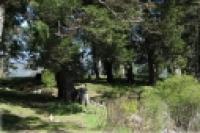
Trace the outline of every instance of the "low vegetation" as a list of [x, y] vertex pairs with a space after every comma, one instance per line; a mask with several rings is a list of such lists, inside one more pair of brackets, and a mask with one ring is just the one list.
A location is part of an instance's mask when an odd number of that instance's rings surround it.
[[42, 79], [41, 79], [44, 86], [47, 87], [52, 88], [50, 87], [55, 87], [56, 85], [55, 77], [54, 73], [53, 73], [50, 71], [46, 69], [46, 71], [45, 69], [42, 73]]
[[[152, 116], [152, 120], [156, 120], [156, 129], [171, 128], [176, 128], [177, 130], [181, 130], [193, 132], [197, 132], [199, 130], [195, 131], [196, 130], [191, 127], [195, 126], [195, 124], [200, 124], [194, 122], [191, 124], [194, 119], [200, 119], [196, 117], [199, 115], [200, 101], [200, 85], [196, 79], [191, 76], [187, 76], [186, 75], [182, 76], [174, 76], [169, 78], [164, 81], [157, 83], [157, 85], [153, 88], [155, 89], [150, 89], [146, 91], [143, 94], [144, 99], [142, 101], [143, 110], [143, 114], [147, 114], [146, 118], [151, 119]], [[151, 122], [151, 123], [155, 123], [155, 122]], [[155, 128], [155, 127], [151, 127], [151, 128]]]
[[[198, 81], [191, 76], [182, 75], [184, 76], [173, 76], [163, 81], [158, 82], [155, 86], [136, 86], [125, 84], [90, 83], [85, 83], [91, 100], [89, 106], [84, 106], [77, 103], [70, 104], [63, 101], [57, 100], [54, 96], [41, 94], [33, 94], [24, 90], [13, 88], [6, 88], [2, 86], [0, 93], [0, 106], [2, 117], [2, 129], [6, 131], [15, 130], [35, 130], [56, 131], [65, 130], [73, 133], [85, 131], [86, 132], [102, 132], [106, 131], [119, 133], [144, 132], [144, 133], [150, 131], [157, 133], [167, 130], [185, 131], [198, 132], [200, 119], [199, 115], [200, 103], [200, 92], [199, 94], [200, 85]], [[20, 80], [15, 79], [14, 82], [20, 83]], [[9, 83], [9, 81], [3, 81], [1, 82]], [[140, 100], [138, 97], [140, 94]]]

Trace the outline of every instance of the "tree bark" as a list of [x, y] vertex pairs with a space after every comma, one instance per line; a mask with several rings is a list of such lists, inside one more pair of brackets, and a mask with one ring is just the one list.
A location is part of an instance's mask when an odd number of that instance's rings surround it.
[[133, 68], [131, 63], [128, 63], [127, 68], [126, 66], [127, 71], [126, 69], [127, 73], [126, 74], [128, 84], [129, 83], [134, 83], [134, 79]]
[[92, 46], [92, 51], [93, 57], [92, 55], [93, 59], [93, 69], [95, 73], [96, 79], [99, 79], [99, 75], [98, 62], [96, 50], [96, 47], [94, 46]]
[[66, 102], [71, 102], [73, 99], [73, 94], [75, 91], [73, 78], [69, 76], [71, 75], [69, 74], [68, 73], [64, 71], [59, 71], [61, 72], [57, 72], [55, 77], [56, 79], [58, 90], [58, 98], [60, 99], [68, 101]]
[[99, 74], [99, 70], [97, 61], [94, 61], [94, 67], [93, 65], [94, 69], [93, 67], [96, 77], [96, 79], [99, 79], [100, 78]]
[[151, 84], [151, 85], [155, 83], [155, 74], [154, 65], [154, 61], [152, 55], [152, 54], [150, 51], [148, 54], [148, 65], [149, 79], [149, 84]]
[[112, 81], [113, 83], [113, 78], [112, 67], [112, 63], [109, 61], [105, 61], [105, 67], [107, 78], [107, 82], [111, 83]]
[[2, 36], [4, 25], [4, 17], [5, 13], [4, 15], [5, 12], [5, 8], [3, 4], [0, 4], [0, 44], [2, 40]]

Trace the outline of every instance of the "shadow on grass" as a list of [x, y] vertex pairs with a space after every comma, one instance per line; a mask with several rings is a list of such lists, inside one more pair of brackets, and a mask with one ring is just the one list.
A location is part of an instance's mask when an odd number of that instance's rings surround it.
[[17, 90], [21, 90], [30, 91], [29, 89], [38, 87], [42, 85], [41, 82], [36, 79], [37, 78], [31, 77], [21, 77], [17, 78], [12, 78], [4, 79], [0, 79], [0, 87], [5, 88], [5, 87], [8, 88]]
[[80, 129], [81, 127], [78, 126], [71, 123], [63, 123], [59, 122], [55, 123], [51, 122], [45, 122], [40, 119], [41, 118], [35, 117], [21, 117], [14, 114], [11, 114], [9, 111], [5, 110], [3, 110], [1, 116], [1, 127], [3, 131], [8, 131], [25, 130], [49, 130], [57, 132], [65, 131], [66, 133], [66, 128]]
[[53, 97], [45, 95], [33, 94], [28, 94], [23, 92], [11, 90], [10, 91], [4, 90], [0, 90], [0, 101], [1, 103], [5, 103], [13, 105], [17, 105], [28, 108], [32, 108], [32, 109], [36, 110], [36, 112], [41, 114], [45, 113], [49, 114], [51, 113], [61, 115], [69, 114], [73, 114], [82, 112], [83, 108], [81, 105], [73, 103], [74, 104], [70, 104], [63, 101], [61, 101]]
[[[27, 107], [35, 109], [38, 113], [50, 113], [62, 115], [68, 114], [72, 114], [82, 112], [83, 108], [78, 104], [69, 104], [64, 101], [61, 101], [53, 97], [46, 95], [41, 95], [31, 94], [21, 91], [16, 91], [20, 85], [23, 86], [27, 86], [25, 84], [35, 85], [36, 83], [34, 78], [14, 78], [16, 79], [0, 80], [0, 84], [2, 82], [4, 87], [12, 87], [14, 88], [10, 90], [2, 89], [0, 91], [0, 102], [5, 103], [7, 103], [15, 105], [19, 105], [23, 107]], [[107, 99], [117, 98], [121, 96], [122, 96], [128, 92], [134, 92], [135, 89], [139, 86], [135, 84], [130, 84], [125, 81], [125, 79], [116, 79], [114, 80], [116, 81], [111, 84], [107, 83], [105, 79], [99, 79], [101, 80], [88, 81], [84, 81], [81, 83], [90, 83], [104, 85], [108, 87], [113, 89], [109, 90], [101, 90], [103, 91], [98, 93], [102, 93], [101, 97], [97, 97], [96, 99], [105, 101]], [[24, 88], [27, 89], [26, 87]]]

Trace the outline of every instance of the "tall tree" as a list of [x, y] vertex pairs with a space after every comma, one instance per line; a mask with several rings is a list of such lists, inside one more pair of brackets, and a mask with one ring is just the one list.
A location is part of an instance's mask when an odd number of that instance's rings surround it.
[[[161, 4], [154, 3], [154, 6], [149, 6], [146, 10], [144, 18], [146, 20], [142, 23], [143, 35], [144, 40], [140, 46], [139, 44], [139, 52], [140, 52], [144, 53], [142, 54], [146, 59], [148, 64], [149, 74], [149, 82], [150, 84], [154, 84], [160, 70], [159, 69], [165, 66], [165, 67], [169, 67], [173, 69], [174, 70], [173, 68], [178, 67], [180, 68], [185, 66], [185, 59], [183, 55], [184, 55], [186, 49], [185, 48], [186, 46], [184, 41], [182, 37], [183, 33], [183, 29], [184, 27], [181, 21], [185, 13], [183, 6], [177, 1], [173, 0], [169, 0]], [[153, 3], [147, 3], [151, 5]]]
[[[112, 74], [113, 66], [114, 65], [122, 63], [125, 64], [131, 64], [126, 62], [128, 62], [134, 61], [133, 60], [133, 52], [132, 50], [128, 50], [126, 47], [129, 42], [129, 38], [130, 30], [131, 25], [134, 24], [137, 15], [136, 1], [134, 0], [122, 1], [114, 0], [112, 1], [99, 1], [90, 5], [84, 7], [84, 9], [88, 17], [88, 20], [86, 24], [85, 31], [90, 34], [87, 34], [93, 37], [89, 40], [92, 42], [99, 42], [94, 45], [100, 45], [98, 46], [94, 46], [93, 44], [93, 48], [101, 48], [95, 50], [95, 54], [99, 56], [100, 59], [104, 62], [104, 66], [106, 73], [108, 82], [112, 82], [113, 78], [113, 72]], [[130, 80], [132, 80], [130, 75], [128, 76]], [[129, 56], [126, 55], [129, 53]]]
[[184, 34], [184, 39], [187, 43], [187, 63], [187, 73], [192, 74], [199, 77], [200, 73], [200, 63], [199, 65], [200, 59], [199, 53], [200, 47], [199, 47], [200, 25], [199, 27], [200, 17], [199, 13], [200, 11], [200, 7], [198, 1], [185, 5], [186, 15], [183, 20], [184, 20], [185, 29]]
[[73, 93], [75, 92], [74, 83], [80, 75], [82, 68], [80, 61], [80, 55], [81, 55], [78, 44], [76, 43], [75, 36], [78, 34], [80, 27], [79, 25], [81, 20], [81, 12], [79, 12], [79, 8], [81, 4], [79, 0], [45, 0], [41, 1], [38, 1], [38, 8], [37, 6], [38, 16], [39, 20], [34, 21], [32, 24], [32, 33], [33, 37], [32, 40], [32, 44], [30, 47], [34, 54], [35, 53], [39, 52], [40, 56], [37, 60], [38, 64], [39, 65], [50, 70], [55, 73], [55, 77], [57, 82], [58, 92], [58, 97], [65, 100], [69, 101], [69, 102], [73, 100]]

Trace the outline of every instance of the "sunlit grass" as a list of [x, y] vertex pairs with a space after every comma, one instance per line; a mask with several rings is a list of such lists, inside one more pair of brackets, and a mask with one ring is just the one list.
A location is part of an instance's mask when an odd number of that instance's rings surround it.
[[[4, 130], [39, 130], [40, 132], [53, 131], [61, 130], [68, 131], [76, 133], [84, 131], [91, 132], [100, 132], [100, 129], [104, 126], [106, 121], [105, 117], [105, 110], [97, 107], [91, 106], [85, 107], [78, 104], [68, 104], [64, 102], [58, 101], [53, 99], [43, 98], [43, 96], [38, 95], [26, 94], [25, 92], [17, 91], [16, 89], [12, 89], [8, 91], [5, 89], [1, 89], [0, 92], [1, 97], [0, 98], [0, 111], [3, 116], [3, 120], [4, 124], [2, 128]], [[91, 92], [97, 94], [96, 90], [91, 90]], [[53, 115], [53, 120], [50, 120], [50, 115]], [[101, 117], [103, 120], [99, 121]]]
[[[107, 122], [107, 111], [105, 106], [100, 107], [95, 105], [90, 105], [86, 107], [80, 105], [76, 103], [74, 104], [68, 104], [63, 101], [60, 101], [52, 97], [47, 96], [43, 95], [35, 95], [25, 91], [17, 88], [6, 90], [4, 86], [4, 89], [0, 89], [0, 110], [4, 111], [4, 120], [6, 120], [4, 129], [7, 130], [11, 129], [12, 130], [36, 130], [43, 133], [50, 131], [67, 131], [71, 133], [80, 133], [84, 132], [89, 133], [100, 133], [105, 130], [109, 130], [110, 126]], [[111, 84], [105, 83], [85, 83], [88, 90], [89, 95], [93, 101], [95, 98], [98, 102], [104, 101], [108, 99], [114, 99], [129, 92], [138, 88], [138, 87], [131, 85], [126, 84], [122, 85], [118, 84], [119, 83]], [[115, 130], [121, 133], [125, 133], [129, 131], [128, 129], [120, 127], [122, 128]], [[53, 116], [52, 120], [50, 120], [50, 116]], [[18, 79], [17, 82], [21, 82]], [[7, 80], [6, 83], [10, 83]], [[16, 122], [14, 121], [18, 121], [18, 125]]]
[[[68, 131], [68, 130], [77, 131], [81, 130], [90, 131], [98, 131], [104, 123], [105, 123], [106, 119], [102, 119], [100, 122], [100, 118], [105, 118], [104, 114], [104, 110], [98, 109], [93, 108], [95, 107], [90, 107], [86, 108], [84, 112], [82, 112], [75, 114], [64, 114], [66, 115], [60, 114], [51, 114], [53, 115], [53, 119], [54, 120], [50, 121], [50, 114], [48, 113], [39, 113], [33, 108], [25, 108], [17, 105], [7, 104], [1, 103], [0, 106], [1, 113], [4, 117], [3, 121], [1, 122], [4, 122], [3, 129], [5, 130], [9, 130], [9, 128], [13, 130], [59, 130], [57, 129]], [[21, 126], [18, 125], [20, 124]]]

